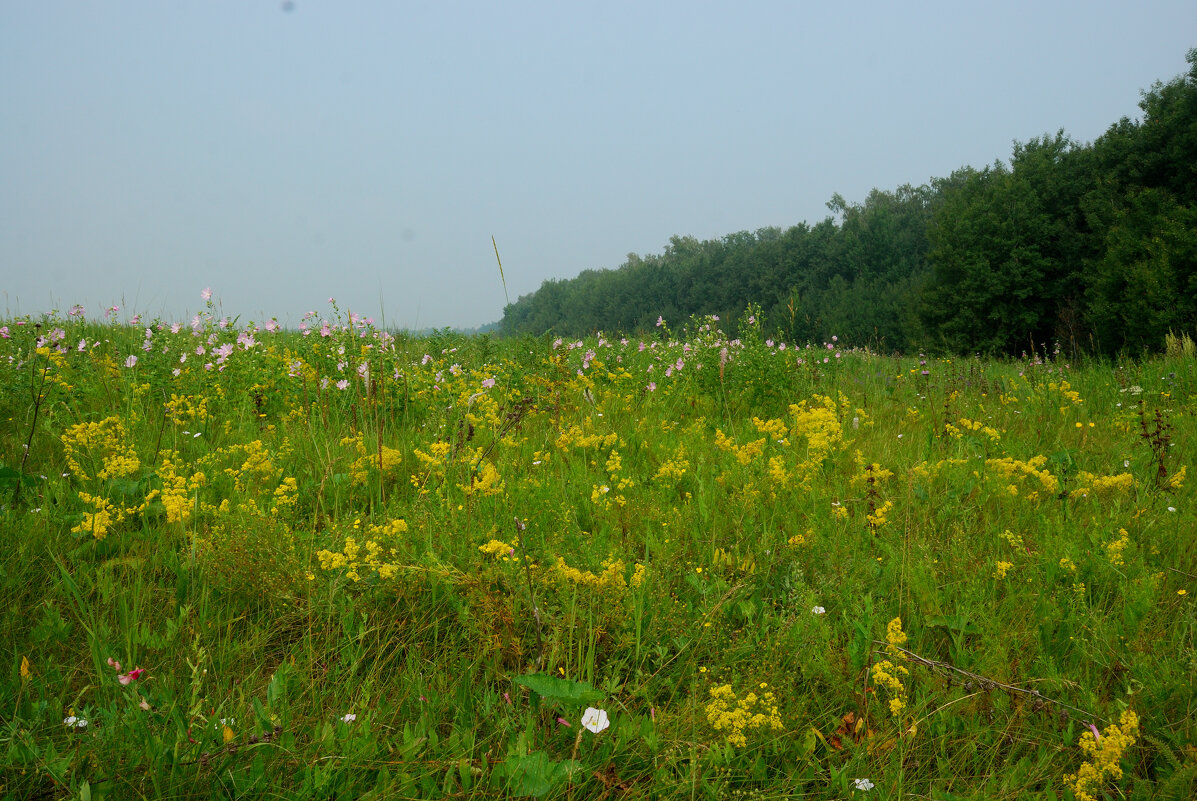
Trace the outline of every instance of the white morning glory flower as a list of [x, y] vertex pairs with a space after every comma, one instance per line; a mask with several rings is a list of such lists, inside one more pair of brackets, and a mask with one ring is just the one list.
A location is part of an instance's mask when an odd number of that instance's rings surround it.
[[581, 720], [581, 725], [595, 734], [599, 733], [609, 727], [610, 723], [608, 715], [605, 710], [590, 707], [585, 710]]

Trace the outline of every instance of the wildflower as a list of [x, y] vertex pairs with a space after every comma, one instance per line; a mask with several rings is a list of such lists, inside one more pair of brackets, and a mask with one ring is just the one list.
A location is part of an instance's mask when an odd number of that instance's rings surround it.
[[145, 698], [141, 697], [140, 701], [139, 706], [142, 710], [149, 711], [151, 708], [151, 706]]
[[209, 288], [205, 288], [201, 293], [201, 299], [205, 301], [205, 302], [210, 300], [212, 296], [212, 290]]
[[811, 613], [815, 615], [821, 615], [826, 613], [825, 607], [821, 606], [816, 606], [811, 609]]
[[483, 388], [489, 389], [494, 387], [496, 382], [495, 378], [488, 378], [483, 380], [481, 384]]
[[1186, 590], [1182, 588], [1182, 589], [1177, 590], [1177, 595], [1182, 597], [1186, 595], [1187, 595], [1187, 590]]
[[22, 682], [27, 681], [31, 678], [31, 673], [30, 664], [26, 656], [22, 656], [20, 666], [20, 677]]
[[347, 724], [356, 721], [356, 714], [352, 713], [347, 713], [342, 717], [342, 721]]
[[608, 715], [605, 710], [598, 709], [593, 707], [588, 707], [585, 711], [581, 719], [581, 725], [592, 732], [597, 734], [609, 727], [610, 723]]
[[566, 727], [572, 727], [571, 723], [563, 717], [558, 716], [556, 722], [560, 725]]
[[126, 674], [119, 674], [117, 678], [122, 686], [126, 686], [134, 681], [139, 680], [146, 670], [139, 667]]
[[132, 368], [137, 364], [138, 360], [137, 356], [131, 355], [125, 360], [125, 368]]
[[88, 720], [80, 718], [74, 715], [71, 715], [64, 719], [63, 723], [70, 728], [82, 729], [88, 727]]
[[861, 791], [866, 792], [874, 788], [875, 786], [868, 778], [857, 778], [853, 780], [856, 789]]

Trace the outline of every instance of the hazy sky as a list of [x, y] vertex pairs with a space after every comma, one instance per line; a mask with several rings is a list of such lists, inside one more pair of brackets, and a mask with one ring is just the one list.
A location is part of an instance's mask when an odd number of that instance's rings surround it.
[[1010, 157], [1011, 144], [1060, 129], [1089, 142], [1122, 116], [1137, 117], [1140, 91], [1186, 71], [1185, 52], [1197, 44], [1197, 3], [1192, 0], [962, 3], [878, 2], [417, 2], [349, 0], [73, 0], [0, 0], [0, 269], [1, 315], [117, 303], [131, 312], [181, 319], [201, 306], [200, 290], [211, 287], [227, 313], [296, 324], [306, 310], [327, 311], [327, 299], [395, 326], [475, 326], [501, 318], [504, 298], [490, 237], [498, 241], [511, 301], [547, 279], [621, 265], [628, 252], [660, 252], [673, 234], [705, 237], [824, 219], [833, 192], [857, 203], [874, 187], [889, 189]]

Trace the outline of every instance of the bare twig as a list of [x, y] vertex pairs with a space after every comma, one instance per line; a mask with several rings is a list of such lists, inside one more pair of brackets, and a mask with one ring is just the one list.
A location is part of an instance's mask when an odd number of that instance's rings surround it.
[[885, 642], [874, 640], [874, 644], [888, 648], [893, 648], [905, 654], [917, 663], [931, 668], [952, 671], [967, 677], [977, 682], [980, 688], [986, 690], [999, 689], [1012, 693], [1018, 693], [1030, 696], [1044, 702], [1049, 703], [1082, 713], [1092, 718], [1099, 717], [1088, 711], [1046, 696], [1035, 690], [1003, 683], [988, 677], [959, 668], [949, 663], [925, 658], [905, 648]]
[[13, 501], [14, 506], [19, 502], [22, 485], [24, 481], [26, 464], [29, 456], [38, 417], [44, 396], [44, 391], [47, 377], [50, 367], [48, 359], [42, 369], [40, 382], [34, 394], [34, 408], [28, 436], [24, 447], [18, 475], [14, 490]]

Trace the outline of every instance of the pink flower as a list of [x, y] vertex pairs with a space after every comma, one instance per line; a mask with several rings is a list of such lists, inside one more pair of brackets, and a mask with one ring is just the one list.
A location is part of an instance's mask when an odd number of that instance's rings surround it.
[[496, 380], [493, 378], [489, 378], [482, 381], [482, 387], [487, 389], [495, 387]]
[[336, 383], [336, 387], [340, 390], [345, 390], [348, 386], [348, 380], [342, 379]]
[[125, 364], [126, 368], [130, 368], [134, 367], [137, 363], [138, 359], [136, 355], [131, 355], [126, 359]]
[[560, 725], [566, 727], [572, 727], [572, 725], [569, 721], [562, 717], [557, 717], [556, 722]]
[[126, 674], [119, 674], [117, 678], [121, 685], [125, 686], [136, 680], [140, 679], [145, 670], [139, 667]]
[[110, 657], [107, 660], [107, 664], [119, 673], [121, 669], [121, 664], [117, 661]]
[[201, 293], [201, 299], [206, 302], [210, 300], [212, 296], [212, 290], [209, 288], [205, 288]]

